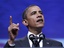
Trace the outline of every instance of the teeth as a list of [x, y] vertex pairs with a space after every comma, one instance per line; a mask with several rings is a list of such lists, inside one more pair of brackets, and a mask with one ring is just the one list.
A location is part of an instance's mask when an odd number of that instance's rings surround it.
[[38, 21], [37, 19], [37, 22], [42, 21], [43, 23], [43, 19], [39, 19]]

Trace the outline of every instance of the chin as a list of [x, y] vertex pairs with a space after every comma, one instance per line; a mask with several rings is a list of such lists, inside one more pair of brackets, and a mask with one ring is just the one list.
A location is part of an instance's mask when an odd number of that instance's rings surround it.
[[40, 28], [43, 28], [45, 26], [43, 25], [41, 25], [36, 27]]

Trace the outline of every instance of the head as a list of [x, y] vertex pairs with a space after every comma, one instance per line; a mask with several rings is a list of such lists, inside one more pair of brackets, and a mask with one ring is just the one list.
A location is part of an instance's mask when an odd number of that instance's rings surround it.
[[39, 6], [35, 5], [32, 5], [28, 7], [28, 9], [27, 7], [23, 13], [23, 17], [22, 15], [23, 19], [23, 24], [29, 28], [43, 28], [44, 26], [44, 17], [42, 11]]

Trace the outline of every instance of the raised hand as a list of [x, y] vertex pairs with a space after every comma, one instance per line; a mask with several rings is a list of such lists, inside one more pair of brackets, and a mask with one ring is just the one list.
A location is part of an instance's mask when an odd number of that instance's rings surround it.
[[16, 37], [18, 33], [19, 27], [19, 23], [16, 24], [12, 22], [12, 16], [10, 16], [10, 26], [8, 27], [9, 37], [9, 41], [7, 42], [12, 43], [13, 43], [15, 38], [16, 38]]

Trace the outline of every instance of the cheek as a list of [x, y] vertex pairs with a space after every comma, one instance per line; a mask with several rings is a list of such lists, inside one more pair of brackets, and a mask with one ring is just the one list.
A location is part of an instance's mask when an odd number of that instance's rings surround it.
[[34, 19], [31, 19], [27, 22], [31, 25], [34, 26], [36, 22]]
[[28, 24], [33, 25], [35, 25], [36, 21], [36, 17], [35, 16], [32, 16], [28, 17]]
[[34, 22], [34, 19], [33, 19], [29, 20], [30, 25], [31, 24], [34, 24], [35, 20]]

